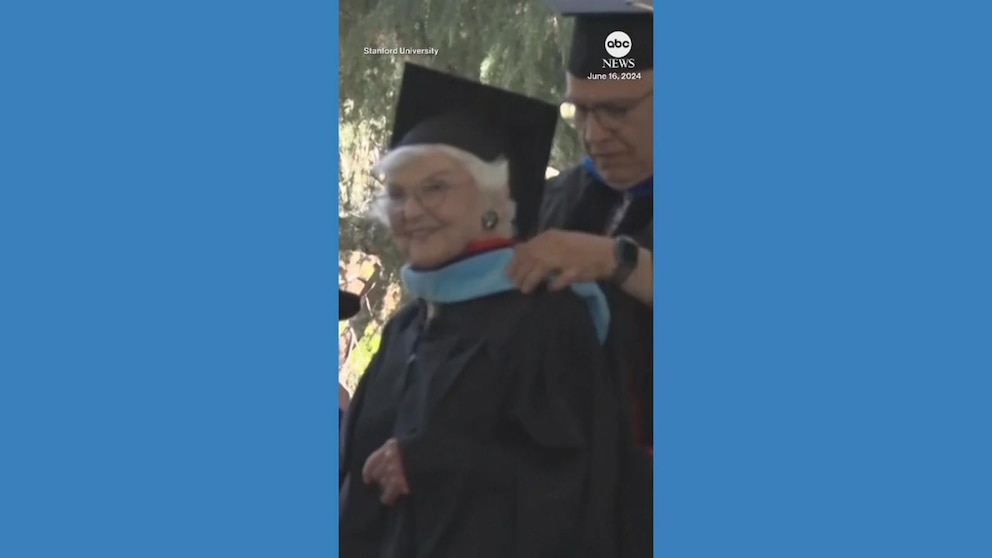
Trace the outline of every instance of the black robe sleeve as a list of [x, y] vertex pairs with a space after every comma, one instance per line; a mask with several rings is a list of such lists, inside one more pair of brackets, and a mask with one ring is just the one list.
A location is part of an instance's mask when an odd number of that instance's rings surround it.
[[619, 448], [618, 425], [621, 420], [604, 353], [597, 339], [588, 311], [572, 293], [546, 293], [533, 297], [533, 302], [518, 322], [506, 325], [514, 332], [502, 342], [494, 342], [492, 349], [501, 357], [496, 360], [512, 375], [504, 409], [506, 421], [515, 428], [514, 442], [482, 443], [443, 432], [437, 428], [400, 440], [403, 464], [411, 491], [436, 490], [453, 481], [484, 483], [516, 492], [515, 534], [515, 558], [576, 557], [612, 558], [617, 555], [617, 517], [616, 494]]
[[[368, 386], [378, 370], [382, 365], [383, 355], [380, 349], [372, 357], [361, 377], [351, 400], [348, 410], [343, 415], [339, 429], [339, 489], [342, 489], [348, 475], [347, 461], [349, 457], [348, 452], [350, 448], [354, 430], [354, 419], [360, 415], [365, 403]], [[389, 320], [383, 328], [380, 339], [380, 347], [388, 346], [399, 320], [410, 320], [412, 313], [410, 309], [404, 308], [394, 318]]]
[[347, 459], [348, 455], [349, 441], [352, 431], [354, 417], [359, 413], [363, 405], [368, 382], [376, 369], [379, 357], [375, 354], [360, 379], [347, 412], [342, 413], [339, 429], [339, 489], [343, 488], [348, 475]]

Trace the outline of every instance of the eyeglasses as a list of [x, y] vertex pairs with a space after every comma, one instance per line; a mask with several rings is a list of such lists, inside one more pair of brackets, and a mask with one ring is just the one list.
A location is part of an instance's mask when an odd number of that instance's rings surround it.
[[612, 132], [619, 130], [628, 120], [632, 112], [653, 95], [653, 89], [638, 97], [624, 102], [609, 102], [591, 105], [581, 105], [569, 102], [562, 103], [560, 107], [560, 113], [563, 119], [578, 130], [584, 130], [590, 115], [594, 117], [599, 125]]
[[435, 209], [441, 205], [452, 186], [446, 182], [439, 181], [427, 183], [408, 192], [397, 189], [391, 190], [387, 187], [385, 192], [375, 198], [377, 206], [383, 210], [390, 216], [395, 217], [402, 213], [410, 199], [414, 200], [425, 210], [430, 211]]

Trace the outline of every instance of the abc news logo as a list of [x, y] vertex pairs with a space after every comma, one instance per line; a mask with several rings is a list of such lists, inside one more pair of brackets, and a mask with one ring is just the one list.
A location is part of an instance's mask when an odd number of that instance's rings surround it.
[[626, 33], [622, 31], [614, 31], [607, 36], [605, 42], [605, 51], [613, 58], [603, 58], [603, 69], [631, 69], [635, 67], [635, 62], [633, 58], [624, 58], [629, 54], [632, 49], [632, 42], [630, 36]]

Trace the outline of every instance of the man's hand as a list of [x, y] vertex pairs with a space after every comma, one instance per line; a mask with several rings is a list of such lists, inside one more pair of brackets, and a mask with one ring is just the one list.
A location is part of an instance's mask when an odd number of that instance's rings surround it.
[[404, 471], [398, 441], [390, 438], [384, 445], [369, 456], [363, 468], [363, 479], [366, 484], [378, 484], [382, 492], [380, 500], [384, 505], [393, 506], [404, 496], [409, 495], [409, 488]]
[[550, 230], [538, 235], [526, 243], [517, 246], [514, 257], [507, 269], [507, 273], [520, 290], [526, 293], [533, 292], [544, 280], [550, 280], [550, 289], [560, 290], [578, 282], [607, 280], [611, 277], [616, 266], [615, 245], [613, 238], [572, 231]]

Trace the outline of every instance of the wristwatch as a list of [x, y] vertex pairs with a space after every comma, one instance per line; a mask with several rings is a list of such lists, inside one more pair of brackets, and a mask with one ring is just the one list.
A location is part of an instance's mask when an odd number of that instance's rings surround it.
[[634, 240], [627, 236], [620, 236], [615, 239], [614, 257], [615, 255], [616, 266], [611, 279], [614, 284], [621, 285], [626, 282], [637, 266], [639, 253], [639, 246]]

